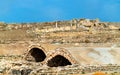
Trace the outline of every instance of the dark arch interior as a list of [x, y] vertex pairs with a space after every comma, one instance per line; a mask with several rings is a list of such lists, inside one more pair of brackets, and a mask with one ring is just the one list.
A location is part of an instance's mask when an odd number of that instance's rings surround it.
[[58, 55], [52, 58], [52, 59], [48, 61], [47, 65], [51, 67], [56, 67], [61, 66], [72, 65], [70, 61], [64, 57], [60, 55]]
[[31, 56], [34, 57], [35, 61], [38, 62], [42, 62], [46, 57], [45, 53], [40, 49], [38, 48], [32, 48], [30, 51]]

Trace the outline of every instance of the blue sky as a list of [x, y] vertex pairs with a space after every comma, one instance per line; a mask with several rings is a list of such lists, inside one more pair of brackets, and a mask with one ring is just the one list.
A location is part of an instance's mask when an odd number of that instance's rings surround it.
[[98, 18], [102, 21], [120, 22], [120, 0], [1, 0], [0, 3], [0, 21], [6, 22], [9, 23], [13, 23], [30, 22], [43, 22], [48, 21], [65, 20], [69, 20], [75, 18], [85, 18], [94, 19]]

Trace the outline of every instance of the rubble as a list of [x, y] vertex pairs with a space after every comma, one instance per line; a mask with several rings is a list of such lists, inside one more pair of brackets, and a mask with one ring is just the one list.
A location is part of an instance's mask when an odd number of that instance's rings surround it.
[[[76, 65], [78, 64], [74, 65], [71, 65], [63, 67], [61, 67], [63, 66], [59, 67], [55, 68], [57, 67], [52, 67], [52, 68], [45, 65], [40, 66], [34, 65], [33, 64], [35, 63], [31, 63], [31, 65], [29, 65], [26, 63], [22, 63], [21, 67], [19, 64], [19, 66], [17, 65], [12, 67], [8, 70], [6, 70], [6, 73], [9, 75], [28, 75], [43, 74], [82, 74], [83, 72], [86, 73], [91, 73], [101, 71], [106, 71], [115, 72], [119, 72], [120, 70], [120, 65], [114, 64], [109, 64], [111, 65], [107, 64], [101, 65], [102, 64], [94, 65]], [[23, 64], [24, 66], [25, 67], [22, 66]]]

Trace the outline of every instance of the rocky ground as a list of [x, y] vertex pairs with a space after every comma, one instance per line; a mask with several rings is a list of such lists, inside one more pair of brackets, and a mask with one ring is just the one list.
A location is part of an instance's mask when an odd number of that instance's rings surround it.
[[43, 75], [41, 74], [48, 75], [58, 75], [56, 74], [63, 75], [74, 75], [78, 74], [89, 75], [90, 72], [90, 75], [94, 73], [95, 72], [100, 72], [98, 71], [103, 72], [109, 74], [109, 73], [116, 75], [119, 73], [120, 73], [120, 65], [116, 64], [109, 64], [99, 65], [101, 64], [97, 65], [77, 65], [77, 64], [65, 66], [64, 67], [60, 66], [62, 67], [49, 67], [45, 65], [43, 65], [39, 63], [32, 62], [22, 61], [23, 60], [19, 61], [13, 61], [15, 60], [11, 61], [7, 60], [7, 61], [3, 59], [2, 59], [0, 63], [1, 64], [0, 67], [0, 73], [6, 75]]

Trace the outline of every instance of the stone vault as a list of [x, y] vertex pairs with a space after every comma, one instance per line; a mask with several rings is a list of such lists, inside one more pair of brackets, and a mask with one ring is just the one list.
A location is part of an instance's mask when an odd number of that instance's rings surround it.
[[40, 46], [36, 45], [33, 45], [29, 47], [25, 53], [24, 59], [28, 61], [37, 62], [41, 62], [45, 60], [46, 56], [46, 52], [44, 48]]
[[42, 62], [40, 63], [45, 64], [50, 67], [66, 66], [68, 65], [77, 64], [76, 60], [75, 60], [69, 52], [70, 51], [65, 50], [67, 49], [62, 48], [58, 48], [54, 50], [51, 50], [47, 52], [43, 47], [35, 45], [33, 45], [29, 47], [25, 53], [24, 58], [26, 60], [30, 62]]

